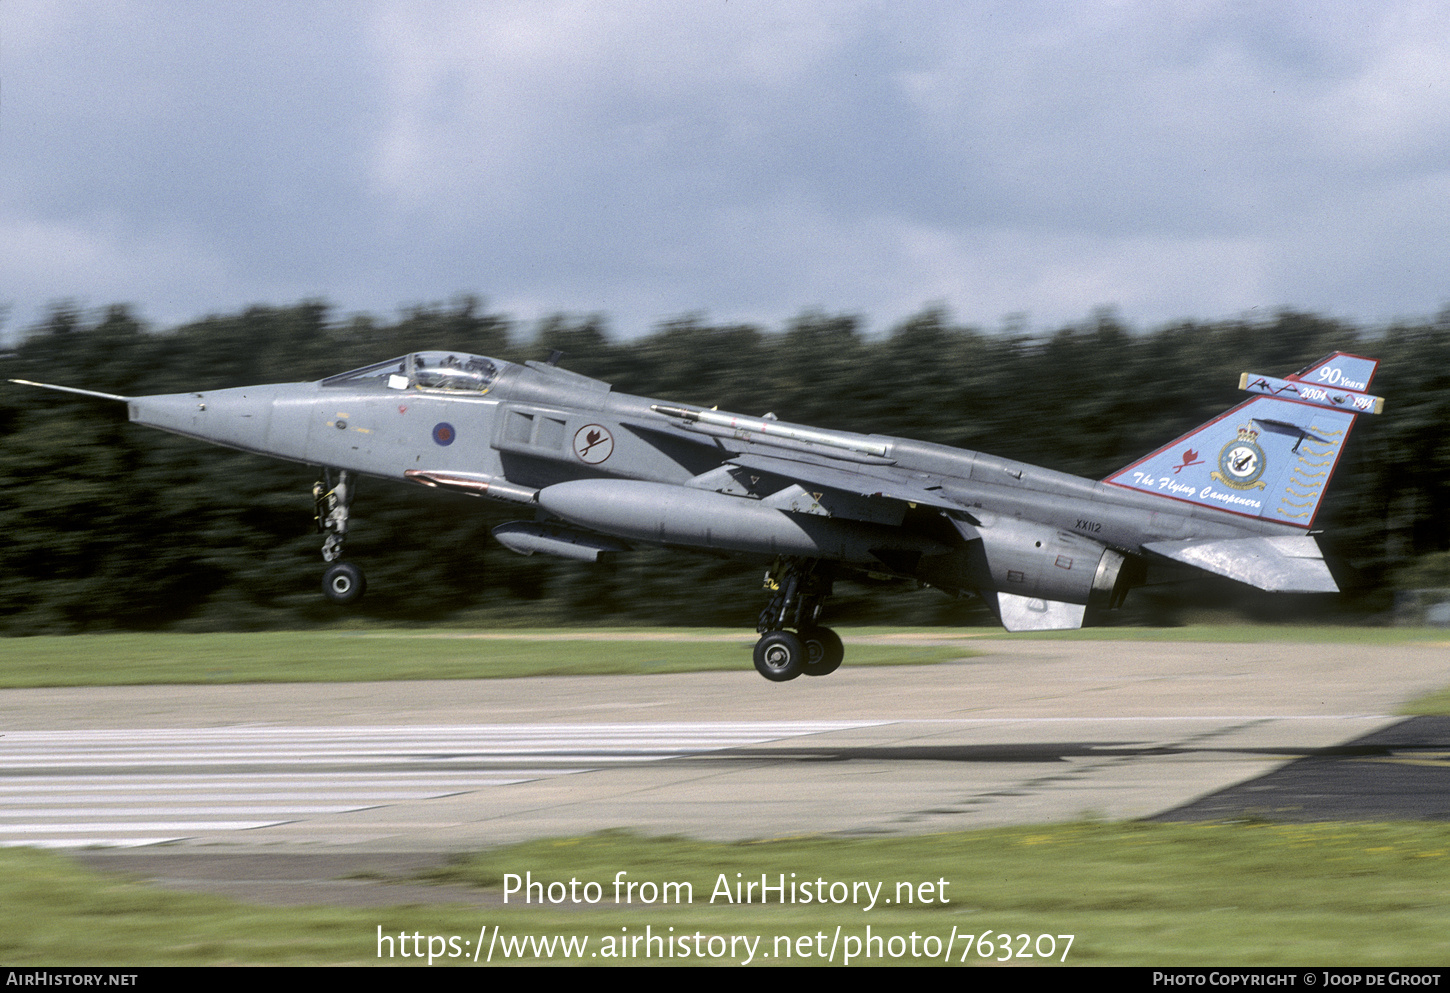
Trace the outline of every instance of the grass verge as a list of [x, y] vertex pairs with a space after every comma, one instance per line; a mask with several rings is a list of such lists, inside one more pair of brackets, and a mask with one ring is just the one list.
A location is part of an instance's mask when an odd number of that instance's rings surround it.
[[[649, 962], [686, 963], [744, 961], [749, 945], [729, 937], [754, 939], [754, 963], [818, 964], [840, 932], [836, 962], [857, 938], [858, 964], [939, 964], [951, 940], [954, 962], [983, 965], [1001, 958], [1000, 935], [1012, 935], [1007, 951], [1014, 964], [1048, 964], [1037, 952], [1055, 943], [1054, 965], [1072, 934], [1068, 965], [1442, 965], [1450, 956], [1450, 824], [1111, 824], [1087, 822], [908, 838], [870, 839], [814, 838], [723, 844], [611, 834], [524, 844], [475, 855], [434, 876], [486, 887], [498, 900], [491, 909], [415, 905], [383, 909], [259, 908], [212, 897], [165, 892], [81, 870], [57, 855], [21, 850], [0, 851], [0, 957], [13, 964], [379, 964], [379, 933], [396, 939], [383, 946], [385, 963], [417, 965], [432, 935], [438, 964], [468, 964], [482, 926], [499, 962], [565, 961], [562, 944], [548, 954], [525, 938], [572, 936], [585, 964], [643, 963], [644, 935], [663, 936]], [[516, 893], [504, 907], [501, 888], [507, 873], [524, 875], [593, 896], [586, 883], [599, 883], [598, 904], [521, 905]], [[827, 902], [762, 903], [726, 904], [719, 889], [762, 878], [789, 886], [793, 872], [799, 898], [806, 883]], [[624, 883], [690, 883], [692, 901], [645, 903], [646, 890], [636, 886], [633, 903], [615, 903], [614, 878], [622, 870]], [[989, 956], [964, 942], [991, 931]], [[881, 942], [870, 960], [864, 957], [867, 926]], [[876, 886], [877, 906], [868, 910], [866, 891], [854, 883]]]
[[1450, 716], [1450, 687], [1412, 700], [1400, 709], [1399, 713], [1411, 716]]
[[[277, 682], [328, 682], [521, 677], [525, 676], [647, 674], [750, 669], [754, 634], [733, 629], [680, 629], [524, 629], [493, 633], [439, 629], [363, 629], [211, 634], [132, 633], [0, 639], [0, 689], [32, 687]], [[986, 654], [993, 639], [1015, 639], [1356, 644], [1390, 646], [1450, 646], [1450, 633], [1437, 629], [1202, 625], [1178, 628], [1103, 628], [1013, 635], [986, 629], [868, 627], [838, 629], [847, 642], [849, 666], [929, 665]], [[1406, 713], [1450, 713], [1449, 689], [1423, 700]]]
[[[504, 638], [478, 637], [465, 632], [371, 630], [196, 634], [118, 634], [0, 639], [0, 688], [153, 684], [182, 684], [504, 678], [527, 676], [649, 674], [752, 669], [753, 635], [735, 632], [668, 634], [669, 640], [658, 640], [656, 632], [595, 633], [583, 632], [511, 632]], [[859, 645], [849, 648], [849, 663], [854, 666], [934, 664], [979, 654], [961, 648], [913, 645]]]

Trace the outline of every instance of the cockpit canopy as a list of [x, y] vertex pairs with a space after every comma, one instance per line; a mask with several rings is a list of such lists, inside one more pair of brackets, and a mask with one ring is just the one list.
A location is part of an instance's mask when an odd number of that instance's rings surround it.
[[460, 352], [426, 351], [411, 354], [357, 369], [321, 380], [322, 387], [375, 385], [394, 390], [420, 390], [483, 395], [490, 390], [500, 374], [502, 363], [485, 357]]

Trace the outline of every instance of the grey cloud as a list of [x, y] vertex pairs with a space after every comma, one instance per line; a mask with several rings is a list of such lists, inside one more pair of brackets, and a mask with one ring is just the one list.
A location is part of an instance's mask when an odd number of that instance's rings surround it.
[[345, 310], [380, 310], [474, 291], [526, 318], [557, 308], [605, 312], [630, 335], [682, 310], [778, 324], [805, 306], [861, 312], [881, 327], [935, 300], [988, 327], [1009, 311], [1027, 311], [1043, 325], [1079, 319], [1107, 303], [1138, 324], [1292, 304], [1366, 320], [1439, 308], [1450, 272], [1438, 249], [1450, 221], [1441, 191], [1450, 142], [1450, 23], [1435, 5], [1040, 3], [426, 3], [206, 5], [157, 1], [78, 6], [23, 0], [9, 4], [0, 128], [0, 297], [23, 323], [55, 297], [132, 300], [157, 321], [176, 321], [253, 302], [324, 296]]

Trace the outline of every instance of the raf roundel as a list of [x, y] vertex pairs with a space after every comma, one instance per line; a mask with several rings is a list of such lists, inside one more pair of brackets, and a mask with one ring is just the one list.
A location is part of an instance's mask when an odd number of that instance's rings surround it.
[[452, 444], [456, 437], [456, 432], [453, 426], [445, 421], [436, 425], [432, 432], [433, 441], [441, 446], [447, 446]]

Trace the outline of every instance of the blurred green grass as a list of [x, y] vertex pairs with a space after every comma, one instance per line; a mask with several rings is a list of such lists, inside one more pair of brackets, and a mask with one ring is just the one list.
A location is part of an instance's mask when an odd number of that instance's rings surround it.
[[[751, 670], [754, 633], [732, 629], [678, 628], [511, 629], [494, 633], [473, 630], [372, 628], [363, 627], [281, 632], [221, 633], [125, 633], [0, 639], [0, 688], [125, 685], [281, 682], [329, 682], [493, 678], [560, 675], [612, 675]], [[854, 627], [837, 629], [847, 643], [847, 666], [930, 665], [982, 656], [996, 639], [1344, 644], [1450, 647], [1450, 633], [1440, 629], [1230, 625], [1199, 625], [1175, 628], [1091, 628], [1078, 631], [1008, 634], [992, 628]], [[1449, 689], [1417, 701], [1407, 713], [1450, 714]]]
[[[588, 935], [592, 952], [607, 938], [653, 933], [760, 936], [766, 964], [778, 964], [774, 936], [863, 935], [868, 924], [881, 937], [993, 933], [993, 956], [967, 955], [970, 965], [995, 961], [1000, 935], [1025, 936], [1074, 934], [1068, 965], [1238, 965], [1443, 966], [1450, 952], [1450, 824], [1163, 824], [1079, 822], [926, 836], [871, 839], [812, 837], [725, 844], [615, 833], [540, 841], [478, 853], [431, 874], [433, 880], [472, 883], [490, 892], [489, 906], [413, 905], [369, 909], [256, 907], [212, 896], [173, 893], [79, 869], [59, 855], [25, 850], [0, 851], [0, 957], [13, 965], [377, 964], [378, 933], [456, 936], [472, 943], [484, 925], [510, 935]], [[761, 878], [881, 883], [881, 902], [869, 912], [853, 904], [731, 905], [709, 899], [718, 883]], [[603, 899], [596, 906], [502, 903], [504, 874], [532, 872], [534, 880], [599, 882]], [[623, 869], [626, 880], [692, 883], [693, 903], [615, 906], [613, 879]], [[933, 883], [933, 904], [896, 904], [897, 884]], [[884, 959], [888, 964], [933, 963], [907, 956]], [[1044, 964], [1042, 959], [1013, 958], [1013, 964]], [[392, 964], [419, 964], [395, 955]]]
[[[649, 674], [752, 669], [753, 634], [736, 631], [667, 633], [670, 640], [653, 640], [649, 631], [627, 632], [608, 638], [586, 632], [508, 632], [507, 638], [480, 637], [468, 632], [379, 630], [184, 634], [109, 634], [0, 639], [0, 688], [122, 685], [281, 682], [332, 682], [523, 677], [527, 676]], [[848, 665], [933, 665], [978, 654], [961, 648], [909, 645], [856, 645], [849, 648]], [[689, 640], [713, 635], [727, 635], [729, 640]]]

